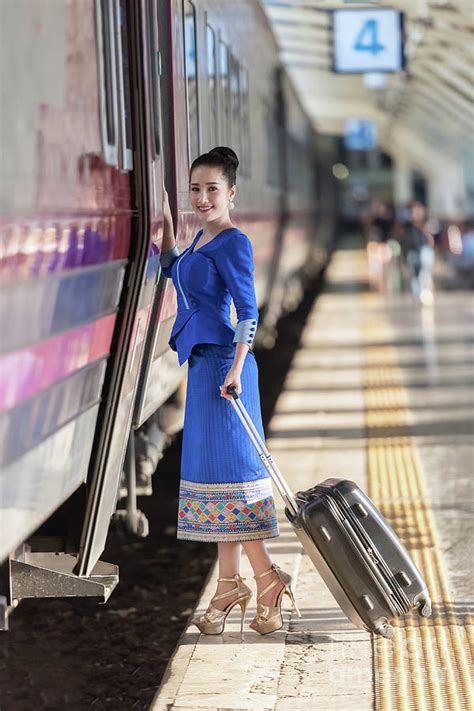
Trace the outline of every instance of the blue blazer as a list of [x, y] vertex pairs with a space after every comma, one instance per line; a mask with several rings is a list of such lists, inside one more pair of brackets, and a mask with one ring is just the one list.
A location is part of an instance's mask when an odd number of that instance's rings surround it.
[[[239, 342], [246, 343], [251, 349], [258, 321], [258, 312], [254, 284], [253, 250], [249, 238], [237, 228], [227, 228], [194, 253], [193, 249], [204, 230], [199, 231], [189, 247], [180, 255], [177, 247], [161, 255], [160, 261], [163, 274], [172, 279], [177, 292], [178, 311], [169, 342], [170, 347], [177, 352], [180, 365], [188, 359], [194, 345], [201, 343], [228, 345]], [[238, 322], [235, 330], [230, 320], [230, 299], [234, 301]]]

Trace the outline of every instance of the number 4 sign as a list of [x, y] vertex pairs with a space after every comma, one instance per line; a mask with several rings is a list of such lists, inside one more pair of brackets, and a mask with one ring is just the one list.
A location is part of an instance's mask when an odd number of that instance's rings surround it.
[[400, 12], [390, 9], [333, 10], [333, 68], [335, 72], [348, 73], [379, 72], [398, 72], [404, 67], [403, 42], [403, 16]]

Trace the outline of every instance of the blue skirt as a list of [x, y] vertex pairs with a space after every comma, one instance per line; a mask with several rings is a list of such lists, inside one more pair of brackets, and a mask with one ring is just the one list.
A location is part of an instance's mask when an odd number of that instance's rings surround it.
[[[200, 344], [194, 347], [188, 361], [188, 376], [183, 437], [177, 532], [177, 538], [209, 542], [229, 542], [246, 541], [276, 537], [279, 533], [271, 480], [230, 402], [220, 395], [220, 388], [233, 363], [235, 345]], [[253, 352], [249, 351], [245, 359], [241, 377], [242, 390], [241, 399], [260, 434], [264, 439], [258, 384], [258, 367]]]

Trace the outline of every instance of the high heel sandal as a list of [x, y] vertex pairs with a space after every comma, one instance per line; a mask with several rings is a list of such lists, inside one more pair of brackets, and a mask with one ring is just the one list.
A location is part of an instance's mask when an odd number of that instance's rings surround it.
[[[218, 582], [235, 582], [237, 586], [230, 590], [213, 597], [205, 613], [201, 616], [192, 620], [202, 633], [212, 635], [221, 634], [224, 630], [226, 619], [229, 613], [234, 606], [239, 604], [241, 608], [241, 626], [240, 631], [242, 636], [245, 615], [248, 604], [252, 596], [252, 591], [246, 584], [242, 582], [246, 578], [241, 578], [237, 573], [234, 577], [226, 578], [228, 577], [218, 578]], [[230, 603], [223, 611], [213, 606], [212, 602], [238, 593], [238, 598]]]
[[[283, 625], [283, 620], [281, 612], [281, 606], [284, 594], [289, 596], [294, 610], [300, 618], [301, 614], [296, 603], [291, 586], [292, 579], [290, 575], [279, 568], [276, 564], [272, 564], [271, 568], [253, 577], [256, 578], [261, 578], [272, 572], [276, 572], [277, 576], [257, 597], [257, 614], [250, 624], [251, 628], [263, 635], [280, 629]], [[276, 586], [279, 582], [283, 582], [284, 586], [279, 593], [276, 602], [276, 606], [271, 606], [265, 605], [259, 602], [262, 597]]]

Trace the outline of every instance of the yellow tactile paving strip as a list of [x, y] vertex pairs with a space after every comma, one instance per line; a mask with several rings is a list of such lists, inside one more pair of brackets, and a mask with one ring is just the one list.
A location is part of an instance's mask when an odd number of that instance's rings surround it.
[[[409, 410], [397, 357], [393, 334], [388, 320], [384, 319], [381, 298], [376, 295], [367, 295], [362, 298], [369, 314], [376, 307], [376, 318], [369, 316], [364, 324], [364, 398], [368, 436], [367, 478], [370, 496], [397, 532], [424, 576], [432, 598], [433, 613], [430, 619], [421, 618], [416, 611], [394, 624], [396, 628], [394, 640], [374, 637], [376, 711], [467, 711], [473, 709], [472, 680], [473, 621], [457, 616], [450, 594], [446, 570], [436, 536], [433, 517], [414, 440], [408, 435]], [[396, 429], [394, 436], [390, 436], [390, 428]]]

